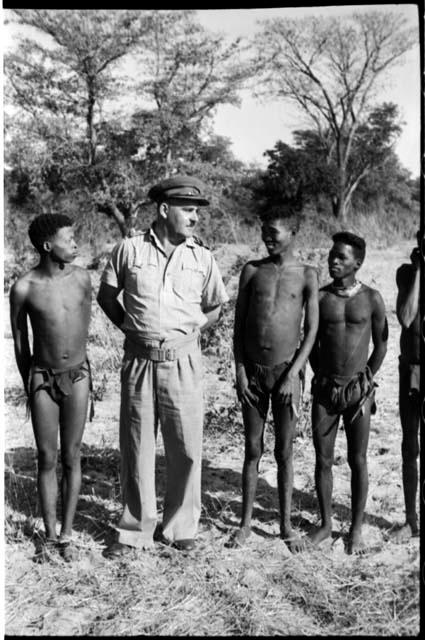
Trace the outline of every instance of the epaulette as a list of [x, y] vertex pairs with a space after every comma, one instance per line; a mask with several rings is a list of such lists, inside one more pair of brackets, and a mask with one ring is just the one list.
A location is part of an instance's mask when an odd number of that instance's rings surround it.
[[131, 228], [130, 230], [129, 228], [125, 237], [127, 238], [131, 238], [135, 236], [142, 235], [146, 234], [149, 230], [149, 229], [140, 230], [140, 229]]
[[209, 250], [209, 248], [198, 236], [194, 235], [193, 234], [193, 239], [199, 246], [204, 247], [204, 248]]

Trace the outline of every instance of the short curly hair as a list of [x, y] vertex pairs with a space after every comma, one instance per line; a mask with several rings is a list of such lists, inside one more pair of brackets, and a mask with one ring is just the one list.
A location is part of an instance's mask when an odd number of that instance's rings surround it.
[[261, 224], [268, 223], [275, 221], [281, 221], [283, 225], [284, 225], [296, 234], [299, 231], [301, 219], [299, 214], [295, 213], [290, 209], [282, 208], [276, 209], [272, 209], [268, 211], [263, 213], [258, 216]]
[[28, 232], [30, 240], [39, 253], [43, 250], [43, 243], [47, 240], [55, 235], [60, 228], [73, 226], [73, 222], [69, 217], [63, 214], [41, 214], [32, 220], [29, 226]]
[[333, 234], [332, 239], [334, 243], [339, 242], [352, 246], [355, 257], [363, 263], [366, 253], [366, 243], [363, 238], [352, 233], [347, 231], [343, 231]]

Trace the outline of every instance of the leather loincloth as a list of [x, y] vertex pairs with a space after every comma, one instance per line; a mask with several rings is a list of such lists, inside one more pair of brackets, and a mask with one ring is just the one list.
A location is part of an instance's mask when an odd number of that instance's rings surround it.
[[360, 406], [367, 396], [371, 397], [373, 401], [371, 409], [371, 413], [376, 413], [376, 404], [374, 399], [376, 383], [373, 380], [373, 376], [368, 366], [366, 366], [365, 370], [352, 376], [328, 376], [324, 375], [319, 372], [313, 379], [312, 384], [312, 395], [317, 402], [324, 406], [329, 414], [336, 414], [341, 413], [347, 409], [353, 407]]

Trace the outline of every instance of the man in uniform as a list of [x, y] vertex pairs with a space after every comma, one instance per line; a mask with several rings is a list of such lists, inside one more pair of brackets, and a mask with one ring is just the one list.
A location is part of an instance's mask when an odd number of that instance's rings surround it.
[[419, 303], [420, 281], [420, 263], [421, 257], [419, 248], [420, 236], [418, 231], [417, 236], [418, 245], [412, 250], [410, 258], [411, 263], [401, 265], [397, 271], [396, 278], [398, 293], [396, 307], [398, 319], [401, 325], [399, 368], [399, 407], [402, 430], [402, 471], [406, 516], [406, 523], [393, 534], [393, 541], [402, 541], [419, 534], [416, 506], [416, 499], [418, 483], [418, 475], [417, 460], [419, 453], [418, 435], [420, 416], [420, 403], [419, 399], [420, 383], [420, 322]]
[[[121, 375], [120, 447], [121, 453], [121, 483], [124, 509], [118, 527], [118, 540], [106, 550], [106, 556], [112, 558], [120, 557], [134, 548], [152, 547], [157, 518], [155, 483], [155, 448], [158, 419], [161, 425], [165, 450], [167, 482], [163, 514], [162, 538], [178, 549], [188, 551], [194, 548], [201, 507], [201, 460], [203, 413], [200, 332], [218, 319], [221, 305], [228, 299], [220, 273], [211, 252], [192, 236], [198, 217], [198, 208], [209, 204], [202, 193], [203, 184], [193, 177], [175, 176], [152, 187], [148, 196], [157, 204], [157, 217], [151, 228], [143, 234], [124, 239], [114, 249], [102, 276], [97, 300], [107, 316], [125, 334], [124, 353]], [[123, 307], [116, 298], [123, 290]]]

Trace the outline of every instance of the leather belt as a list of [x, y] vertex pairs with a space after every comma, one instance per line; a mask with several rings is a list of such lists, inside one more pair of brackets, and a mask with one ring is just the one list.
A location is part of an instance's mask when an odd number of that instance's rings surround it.
[[158, 362], [173, 361], [184, 355], [186, 355], [193, 351], [195, 346], [199, 346], [199, 342], [200, 336], [199, 332], [195, 332], [184, 337], [176, 339], [159, 341], [136, 342], [127, 337], [125, 338], [124, 349], [126, 355], [135, 355], [153, 361]]

